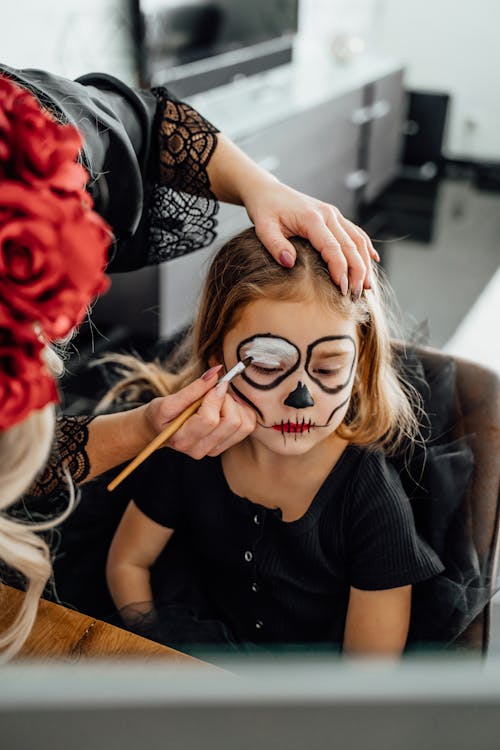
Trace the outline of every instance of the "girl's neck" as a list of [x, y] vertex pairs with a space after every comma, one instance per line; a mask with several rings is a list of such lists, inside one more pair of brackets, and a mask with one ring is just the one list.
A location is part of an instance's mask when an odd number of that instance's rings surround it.
[[286, 456], [275, 453], [250, 437], [226, 451], [222, 457], [222, 464], [226, 480], [234, 493], [267, 507], [281, 509], [285, 521], [295, 520], [304, 514], [331, 470], [340, 458], [349, 443], [333, 434], [305, 454], [294, 456]]

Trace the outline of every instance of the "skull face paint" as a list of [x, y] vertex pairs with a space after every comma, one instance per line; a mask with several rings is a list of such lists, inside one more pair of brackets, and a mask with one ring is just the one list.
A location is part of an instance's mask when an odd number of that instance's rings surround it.
[[237, 384], [231, 386], [238, 396], [251, 406], [258, 415], [258, 425], [252, 437], [278, 452], [303, 452], [335, 431], [343, 419], [349, 403], [357, 358], [357, 335], [355, 323], [338, 313], [327, 309], [319, 301], [293, 302], [262, 299], [254, 302], [246, 307], [237, 324], [224, 338], [224, 360], [227, 367], [249, 355], [253, 359]]
[[300, 357], [300, 352], [296, 346], [286, 339], [268, 334], [258, 334], [243, 341], [238, 345], [237, 352], [238, 361], [250, 356], [252, 360], [250, 367], [243, 372], [242, 377], [257, 389], [267, 390], [273, 388], [299, 367]]

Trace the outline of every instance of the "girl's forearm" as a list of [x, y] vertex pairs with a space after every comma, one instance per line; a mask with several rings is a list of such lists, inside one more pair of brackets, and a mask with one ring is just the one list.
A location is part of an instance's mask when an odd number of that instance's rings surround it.
[[125, 564], [108, 565], [106, 572], [108, 587], [115, 605], [120, 612], [126, 624], [134, 624], [133, 620], [150, 613], [154, 608], [149, 569], [130, 564]]

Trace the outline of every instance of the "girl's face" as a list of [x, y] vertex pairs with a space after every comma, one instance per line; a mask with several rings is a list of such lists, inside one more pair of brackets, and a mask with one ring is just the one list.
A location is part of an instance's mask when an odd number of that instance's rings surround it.
[[240, 360], [252, 355], [252, 362], [231, 386], [237, 395], [254, 408], [257, 415], [257, 427], [251, 437], [274, 452], [284, 455], [299, 455], [305, 453], [334, 432], [342, 421], [348, 408], [356, 369], [358, 342], [355, 323], [316, 300], [296, 302], [262, 299], [250, 303], [244, 310], [237, 324], [225, 336], [223, 348], [224, 365], [229, 369]]

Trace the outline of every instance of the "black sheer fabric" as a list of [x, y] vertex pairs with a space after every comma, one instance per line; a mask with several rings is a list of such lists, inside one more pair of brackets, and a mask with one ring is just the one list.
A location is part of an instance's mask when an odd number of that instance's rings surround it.
[[[21, 498], [9, 507], [8, 516], [25, 525], [53, 520], [57, 522], [58, 517], [67, 510], [71, 496], [65, 469], [69, 472], [73, 482], [83, 482], [88, 475], [90, 467], [86, 448], [88, 440], [88, 425], [95, 417], [62, 417], [57, 420], [55, 433], [50, 455], [46, 466]], [[26, 582], [23, 576], [0, 560], [0, 581], [20, 589], [24, 590]], [[61, 540], [60, 530], [57, 525], [39, 533], [55, 556]], [[58, 601], [54, 578], [47, 582], [43, 597]], [[79, 490], [73, 487], [75, 494], [75, 503], [79, 502]]]
[[159, 144], [159, 164], [158, 182], [153, 187], [149, 212], [149, 230], [147, 262], [153, 264], [172, 259], [209, 245], [216, 237], [216, 215], [218, 211], [218, 203], [211, 190], [206, 167], [216, 147], [218, 130], [188, 105], [175, 99], [165, 88], [155, 88], [152, 93], [158, 98], [160, 115], [157, 129]]
[[88, 426], [95, 417], [91, 416], [62, 416], [57, 419], [54, 441], [48, 463], [27, 493], [28, 496], [46, 498], [66, 487], [67, 482], [64, 475], [63, 466], [68, 470], [74, 482], [78, 484], [86, 479], [90, 470], [90, 465], [86, 447], [89, 435]]
[[100, 73], [91, 73], [73, 81], [39, 70], [16, 70], [0, 64], [0, 71], [31, 91], [59, 120], [76, 124], [85, 139], [81, 158], [91, 176], [87, 188], [93, 198], [96, 210], [107, 220], [114, 232], [115, 241], [110, 253], [108, 271], [112, 273], [133, 270], [194, 251], [208, 245], [215, 237], [217, 202], [210, 189], [206, 167], [217, 145], [217, 129], [192, 108], [176, 99], [164, 87], [151, 91], [133, 89], [112, 76]]
[[412, 505], [417, 528], [420, 534], [436, 552], [445, 566], [443, 573], [414, 587], [411, 625], [409, 642], [415, 646], [436, 645], [485, 649], [489, 631], [489, 602], [499, 587], [497, 566], [500, 463], [500, 393], [498, 379], [494, 373], [470, 362], [461, 361], [424, 347], [401, 353], [401, 366], [422, 397], [426, 414], [422, 429], [425, 443], [393, 459]]

